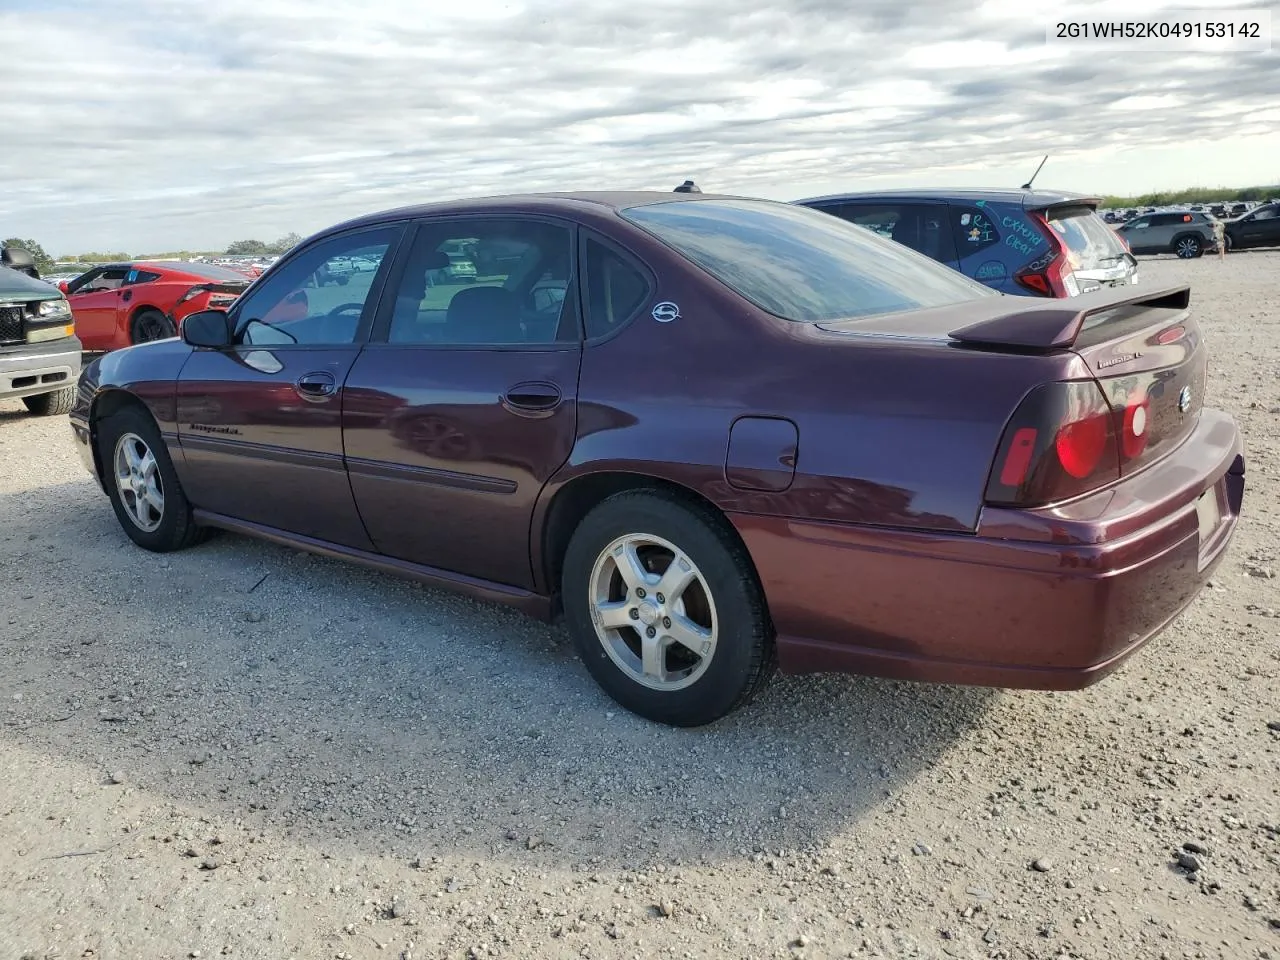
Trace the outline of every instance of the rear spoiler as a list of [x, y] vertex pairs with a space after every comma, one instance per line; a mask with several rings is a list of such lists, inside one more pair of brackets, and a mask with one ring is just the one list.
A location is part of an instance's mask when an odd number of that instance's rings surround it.
[[1027, 307], [1014, 307], [1007, 312], [953, 331], [948, 334], [955, 341], [972, 345], [1045, 351], [1071, 348], [1089, 317], [1121, 307], [1137, 306], [1186, 310], [1190, 303], [1190, 285], [1180, 285], [1140, 293], [1120, 292], [1110, 289], [1095, 291], [1072, 298], [1050, 301], [1031, 301]]

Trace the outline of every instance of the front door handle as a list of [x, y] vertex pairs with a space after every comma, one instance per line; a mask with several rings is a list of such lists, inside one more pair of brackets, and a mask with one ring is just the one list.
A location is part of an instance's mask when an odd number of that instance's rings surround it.
[[545, 415], [555, 410], [562, 403], [563, 396], [559, 387], [549, 382], [525, 382], [511, 387], [503, 396], [503, 403], [511, 412], [523, 415], [538, 414]]
[[320, 399], [331, 396], [336, 392], [337, 386], [336, 378], [330, 373], [323, 371], [306, 373], [295, 381], [295, 386], [300, 395], [308, 399]]

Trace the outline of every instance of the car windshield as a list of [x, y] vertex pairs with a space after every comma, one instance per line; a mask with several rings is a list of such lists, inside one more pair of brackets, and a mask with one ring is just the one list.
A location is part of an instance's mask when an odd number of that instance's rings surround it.
[[647, 230], [757, 306], [781, 318], [805, 323], [860, 318], [909, 310], [944, 306], [1000, 294], [914, 251], [831, 215], [799, 206], [760, 200], [711, 199], [691, 201], [668, 201], [623, 209], [622, 216]]
[[1075, 269], [1085, 269], [1125, 259], [1126, 253], [1123, 245], [1113, 232], [1096, 214], [1091, 207], [1054, 208], [1046, 212], [1049, 225], [1058, 234], [1067, 250], [1069, 259]]

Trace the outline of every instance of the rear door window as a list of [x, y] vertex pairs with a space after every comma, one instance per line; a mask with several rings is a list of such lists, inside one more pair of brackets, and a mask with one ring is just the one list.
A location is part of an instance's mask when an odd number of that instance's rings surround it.
[[942, 263], [955, 265], [956, 249], [947, 220], [948, 208], [941, 203], [901, 203], [873, 202], [849, 204], [825, 208], [826, 212], [833, 213], [843, 219], [867, 228], [884, 237], [904, 245]]
[[1002, 236], [995, 217], [989, 210], [971, 205], [951, 205], [949, 217], [951, 230], [960, 260], [997, 245], [1001, 242]]
[[616, 250], [590, 237], [583, 237], [581, 249], [584, 294], [586, 307], [586, 339], [605, 336], [620, 328], [635, 315], [650, 296], [650, 284], [643, 270]]

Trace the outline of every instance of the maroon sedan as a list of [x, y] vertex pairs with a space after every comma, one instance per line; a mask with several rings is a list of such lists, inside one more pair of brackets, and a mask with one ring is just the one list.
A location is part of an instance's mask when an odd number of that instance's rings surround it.
[[[1206, 351], [1184, 287], [1091, 293], [1063, 303], [1002, 296], [908, 249], [817, 211], [754, 199], [639, 193], [529, 196], [411, 207], [344, 223], [299, 245], [253, 284], [228, 311], [188, 316], [181, 338], [140, 345], [100, 357], [85, 369], [71, 422], [78, 445], [130, 538], [147, 550], [177, 550], [216, 526], [381, 568], [566, 621], [586, 666], [612, 697], [642, 716], [683, 726], [711, 722], [746, 701], [773, 672], [845, 671], [928, 681], [1049, 689], [1083, 688], [1111, 671], [1191, 602], [1228, 546], [1242, 505], [1242, 439], [1229, 416], [1204, 406]], [[338, 287], [322, 278], [355, 262], [369, 265]]]

